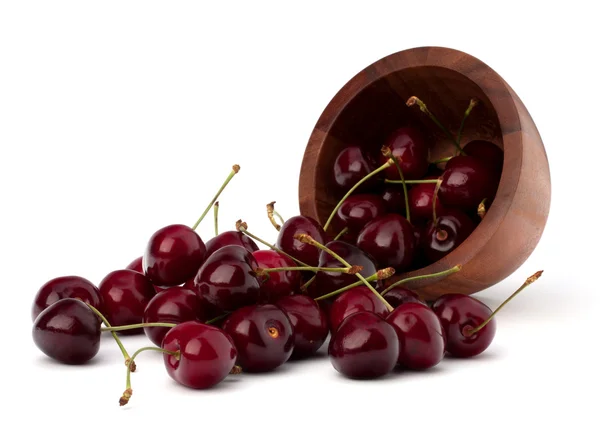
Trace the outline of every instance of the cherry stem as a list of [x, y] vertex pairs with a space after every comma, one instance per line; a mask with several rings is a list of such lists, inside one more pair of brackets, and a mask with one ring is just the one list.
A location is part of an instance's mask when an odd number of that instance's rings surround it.
[[475, 328], [467, 331], [467, 335], [470, 336], [474, 334], [484, 328], [504, 306], [528, 286], [533, 283], [541, 277], [543, 270], [541, 270], [526, 279], [526, 281], [511, 295], [502, 303], [496, 309], [485, 321]]
[[388, 161], [378, 168], [374, 170], [370, 173], [357, 182], [342, 198], [338, 203], [331, 213], [327, 221], [323, 227], [325, 233], [333, 220], [338, 210], [343, 203], [359, 186], [365, 182], [370, 178], [385, 170], [394, 163], [392, 159], [389, 159]]
[[210, 325], [215, 323], [227, 317], [230, 313], [225, 313], [204, 322], [206, 325]]
[[[125, 365], [129, 367], [130, 366], [132, 367], [132, 371], [135, 371], [136, 367], [135, 364], [125, 348], [117, 334], [113, 332], [112, 335], [122, 353], [125, 360]], [[93, 306], [89, 304], [84, 302], [84, 304], [88, 306], [102, 321], [106, 327], [101, 329], [102, 332], [107, 328], [113, 328], [103, 314], [97, 309]]]
[[[466, 121], [470, 114], [472, 110], [478, 103], [477, 99], [472, 98], [474, 99], [471, 99], [469, 104], [467, 108], [464, 113], [464, 115], [459, 128], [457, 135], [457, 141], [459, 145], [462, 137], [462, 135]], [[464, 155], [464, 150], [463, 153]]]
[[484, 218], [487, 212], [486, 204], [487, 198], [484, 198], [478, 206], [477, 211], [478, 216], [482, 219]]
[[236, 223], [236, 229], [251, 238], [257, 241], [271, 249], [279, 253], [288, 257], [301, 266], [306, 267], [310, 266], [297, 259], [280, 249], [265, 241], [249, 232], [248, 232], [246, 223], [239, 220]]
[[277, 214], [278, 218], [281, 220], [282, 224], [284, 223], [283, 218], [275, 211], [274, 206], [276, 202], [274, 201], [266, 205], [268, 217], [271, 223], [277, 231], [280, 231], [281, 227], [275, 220], [274, 215]]
[[208, 205], [203, 213], [200, 217], [192, 227], [193, 230], [196, 230], [199, 225], [216, 202], [218, 198], [228, 184], [239, 171], [240, 170], [240, 166], [236, 164], [232, 168], [231, 172], [216, 194]]
[[102, 332], [112, 332], [130, 330], [143, 328], [150, 327], [163, 327], [172, 328], [178, 325], [174, 323], [158, 322], [147, 322], [145, 323], [133, 324], [127, 325], [106, 327], [101, 329]]
[[335, 236], [334, 241], [338, 240], [347, 233], [348, 233], [349, 229], [348, 227], [345, 227]]
[[453, 143], [461, 154], [465, 154], [464, 152], [455, 138], [448, 130], [433, 114], [427, 107], [424, 102], [415, 96], [412, 96], [407, 100], [406, 105], [410, 107], [416, 104], [420, 109], [424, 113], [432, 120]]
[[[126, 389], [123, 394], [119, 401], [119, 405], [123, 406], [127, 404], [132, 395], [131, 380], [131, 367], [128, 367], [127, 371], [126, 382]], [[171, 351], [164, 349], [151, 346], [138, 349], [132, 356], [132, 363], [139, 353], [146, 351], [156, 351], [174, 356], [179, 359], [180, 355], [180, 351]]]
[[[348, 268], [353, 267], [349, 263], [336, 253], [324, 245], [313, 239], [309, 234], [295, 234], [293, 238], [300, 241], [314, 246], [327, 253], [333, 257]], [[359, 273], [354, 274], [382, 301], [389, 311], [393, 311], [394, 308], [377, 292], [377, 290]]]
[[319, 271], [332, 272], [339, 272], [353, 275], [361, 271], [362, 271], [363, 267], [358, 265], [353, 265], [352, 267], [348, 268], [317, 267], [289, 267], [267, 268], [262, 268], [260, 267], [255, 269], [254, 272], [259, 276], [273, 272], [296, 271], [311, 271], [315, 272]]
[[381, 292], [382, 295], [384, 295], [399, 285], [413, 281], [443, 276], [458, 272], [462, 269], [462, 265], [459, 264], [447, 270], [435, 273], [416, 276], [406, 278], [398, 281], [394, 283]]
[[214, 226], [215, 236], [218, 236], [219, 232], [218, 227], [218, 217], [219, 207], [219, 203], [218, 201], [213, 205], [214, 221]]
[[400, 180], [391, 180], [387, 179], [386, 178], [385, 183], [394, 184], [402, 184], [400, 183], [409, 184], [433, 184], [438, 182], [438, 179], [433, 179], [413, 180], [408, 180], [404, 181]]
[[437, 227], [437, 210], [436, 210], [439, 191], [441, 184], [441, 179], [437, 179], [436, 182], [436, 186], [434, 190], [432, 201], [432, 206], [433, 226]]
[[316, 274], [299, 288], [300, 292], [305, 293], [307, 293], [308, 287], [315, 281], [316, 277]]
[[237, 365], [234, 365], [231, 370], [229, 374], [232, 375], [236, 375], [241, 374], [243, 370], [241, 366]]
[[[355, 287], [361, 286], [365, 284], [360, 280], [356, 282], [344, 287], [316, 298], [315, 297], [315, 301], [320, 301], [340, 294]], [[395, 272], [394, 268], [389, 267], [378, 271], [374, 274], [365, 279], [370, 282], [372, 281], [383, 280], [388, 278], [392, 276]]]
[[384, 157], [387, 157], [392, 160], [396, 167], [398, 171], [403, 188], [405, 204], [405, 208], [406, 220], [410, 223], [410, 209], [409, 205], [407, 183], [405, 180], [401, 167], [397, 158], [393, 154], [391, 150], [388, 146], [383, 146], [381, 150]]
[[431, 162], [431, 164], [436, 164], [446, 163], [451, 160], [454, 156], [448, 156]]

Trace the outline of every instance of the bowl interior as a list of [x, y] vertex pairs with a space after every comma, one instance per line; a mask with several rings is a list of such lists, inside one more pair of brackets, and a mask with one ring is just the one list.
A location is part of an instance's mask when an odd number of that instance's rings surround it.
[[[316, 182], [317, 217], [321, 223], [325, 221], [343, 194], [332, 186], [333, 166], [335, 159], [342, 149], [350, 145], [358, 145], [378, 160], [381, 148], [387, 136], [396, 128], [409, 125], [418, 128], [423, 134], [430, 146], [430, 161], [455, 154], [455, 146], [417, 106], [407, 107], [405, 102], [412, 96], [419, 97], [452, 134], [456, 135], [470, 100], [475, 97], [479, 101], [466, 122], [461, 141], [462, 146], [474, 139], [483, 139], [488, 140], [503, 148], [502, 135], [498, 117], [491, 103], [479, 86], [463, 75], [447, 68], [432, 66], [408, 67], [386, 75], [368, 85], [343, 107], [325, 137], [322, 148], [327, 150], [320, 152], [315, 170], [317, 175]], [[337, 231], [340, 227], [333, 223], [333, 230]]]

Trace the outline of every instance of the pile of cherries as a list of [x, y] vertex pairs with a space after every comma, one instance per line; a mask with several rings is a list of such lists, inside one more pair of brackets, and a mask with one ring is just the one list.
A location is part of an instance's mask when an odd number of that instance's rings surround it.
[[[426, 145], [415, 129], [401, 128], [390, 137], [383, 150], [381, 167], [374, 168], [358, 146], [344, 149], [334, 165], [336, 183], [347, 192], [323, 227], [309, 217], [299, 215], [283, 221], [271, 202], [266, 212], [279, 234], [274, 246], [249, 232], [247, 224], [238, 220], [235, 230], [217, 233], [218, 196], [239, 170], [237, 164], [198, 221], [191, 227], [178, 224], [164, 227], [151, 236], [142, 255], [125, 268], [110, 272], [97, 287], [85, 278], [73, 276], [54, 278], [39, 289], [32, 309], [34, 343], [48, 356], [66, 364], [84, 364], [99, 352], [101, 333], [110, 331], [124, 355], [128, 383], [119, 404], [126, 405], [132, 394], [130, 378], [138, 354], [147, 350], [161, 351], [168, 374], [176, 381], [191, 388], [210, 388], [226, 378], [228, 374], [266, 372], [276, 369], [290, 359], [314, 356], [330, 335], [329, 356], [334, 368], [349, 378], [364, 379], [380, 377], [397, 368], [424, 370], [437, 365], [446, 354], [458, 357], [472, 357], [486, 350], [495, 335], [494, 313], [478, 300], [462, 294], [446, 294], [429, 306], [415, 292], [402, 287], [408, 277], [386, 287], [385, 280], [395, 273], [414, 267], [416, 261], [435, 261], [455, 248], [475, 228], [470, 213], [493, 199], [501, 171], [502, 152], [491, 143], [471, 142], [459, 154], [447, 160], [444, 172], [425, 183], [415, 183], [416, 179], [432, 174]], [[143, 332], [156, 346], [143, 347], [130, 356], [118, 336]], [[215, 211], [215, 237], [205, 243], [195, 231], [212, 207]], [[326, 232], [335, 216], [346, 226], [334, 239]], [[386, 186], [383, 196], [358, 194], [379, 182]], [[460, 265], [449, 270], [419, 277], [442, 277], [460, 270]], [[540, 271], [528, 279], [515, 294], [541, 276]], [[257, 242], [269, 248], [260, 251]]]

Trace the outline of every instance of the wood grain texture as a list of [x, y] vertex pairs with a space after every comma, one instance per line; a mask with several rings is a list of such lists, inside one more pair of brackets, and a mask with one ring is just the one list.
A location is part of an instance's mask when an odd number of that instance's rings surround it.
[[[471, 294], [498, 283], [522, 265], [536, 247], [544, 229], [549, 212], [551, 187], [548, 161], [541, 138], [533, 121], [523, 103], [506, 82], [486, 64], [464, 52], [440, 47], [421, 47], [392, 54], [372, 64], [357, 74], [335, 95], [320, 117], [310, 137], [303, 159], [299, 185], [300, 212], [324, 223], [341, 196], [333, 187], [332, 166], [341, 148], [356, 143], [372, 153], [379, 150], [386, 135], [396, 128], [409, 124], [420, 129], [434, 145], [431, 150], [431, 160], [446, 156], [452, 153], [452, 145], [418, 109], [406, 107], [405, 101], [415, 94], [455, 133], [470, 98], [477, 97], [481, 103], [473, 110], [463, 134], [462, 144], [477, 138], [490, 140], [504, 149], [505, 157], [502, 175], [496, 198], [481, 223], [464, 243], [441, 260], [421, 269], [394, 276], [388, 284], [401, 278], [446, 270], [457, 264], [463, 264], [463, 270], [442, 279], [425, 280], [405, 285], [427, 299], [433, 299], [445, 293], [457, 292]], [[334, 223], [332, 233], [341, 228]]]

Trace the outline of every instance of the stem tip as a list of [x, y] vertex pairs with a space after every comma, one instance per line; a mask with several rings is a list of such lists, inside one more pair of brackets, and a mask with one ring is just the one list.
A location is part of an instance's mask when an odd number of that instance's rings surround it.
[[119, 400], [119, 405], [121, 406], [125, 406], [129, 401], [132, 395], [132, 390], [133, 389], [129, 388], [125, 390], [122, 396]]
[[232, 166], [232, 169], [236, 175], [240, 170], [240, 166], [237, 164], [236, 164]]

